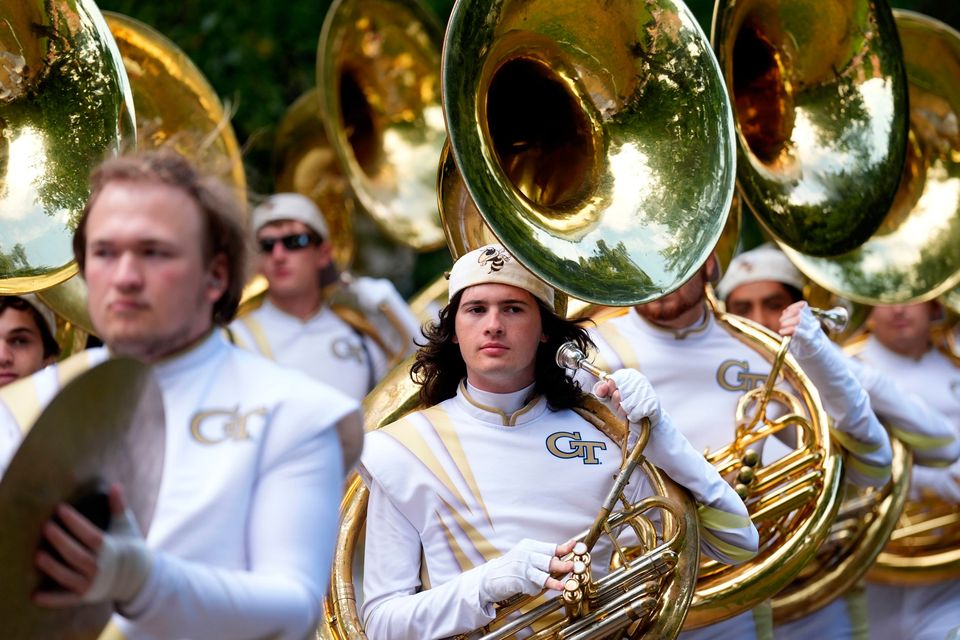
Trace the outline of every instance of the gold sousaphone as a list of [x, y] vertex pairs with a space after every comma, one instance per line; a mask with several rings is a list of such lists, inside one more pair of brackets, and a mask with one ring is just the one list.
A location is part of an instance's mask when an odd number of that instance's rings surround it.
[[[444, 56], [444, 101], [453, 153], [467, 189], [465, 199], [476, 203], [487, 224], [519, 260], [558, 289], [576, 297], [606, 306], [656, 298], [680, 286], [706, 259], [720, 234], [733, 194], [732, 118], [712, 54], [692, 15], [682, 4], [666, 1], [646, 3], [618, 0], [593, 13], [594, 21], [583, 21], [581, 5], [551, 2], [457, 3], [448, 26]], [[670, 521], [686, 524], [686, 543], [661, 578], [651, 581], [637, 570], [652, 556], [642, 552], [596, 585], [598, 594], [621, 588], [631, 593], [590, 613], [574, 605], [560, 620], [522, 620], [545, 637], [597, 638], [622, 635], [670, 638], [679, 631], [692, 591], [698, 550], [691, 535], [696, 526], [691, 504], [649, 465], [643, 465], [654, 486], [681, 509], [667, 512], [660, 534], [635, 520], [630, 525], [646, 532], [639, 537], [673, 545], [681, 538]], [[355, 479], [346, 498], [326, 622], [319, 631], [324, 638], [363, 637], [356, 610], [352, 560], [364, 518], [363, 487]], [[395, 372], [368, 396], [365, 406], [369, 428], [375, 428], [416, 407], [417, 391], [404, 370]], [[505, 619], [514, 606], [498, 616], [492, 638], [518, 631]], [[622, 442], [623, 423], [608, 416], [601, 426]], [[528, 230], [522, 237], [503, 232], [517, 224]], [[482, 140], [465, 133], [463, 127], [482, 133]], [[527, 599], [515, 606], [535, 606]], [[556, 601], [541, 606], [558, 609]]]
[[820, 256], [836, 255], [859, 246], [877, 230], [896, 192], [907, 141], [906, 112], [907, 94], [901, 50], [890, 9], [886, 1], [858, 0], [825, 3], [814, 0], [716, 0], [712, 38], [736, 112], [738, 148], [738, 190], [765, 227], [784, 244], [806, 254]]

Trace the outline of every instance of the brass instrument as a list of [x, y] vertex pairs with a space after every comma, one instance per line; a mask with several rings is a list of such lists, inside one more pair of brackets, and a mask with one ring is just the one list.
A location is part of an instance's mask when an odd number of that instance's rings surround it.
[[0, 295], [36, 292], [65, 281], [77, 272], [71, 248], [72, 232], [89, 194], [88, 175], [92, 166], [105, 156], [135, 144], [133, 97], [119, 53], [100, 12], [91, 0], [53, 0], [43, 3], [6, 2], [0, 37], [0, 55], [5, 59], [0, 71], [0, 208], [4, 212], [0, 240]]
[[[910, 499], [905, 503], [895, 528], [867, 574], [869, 580], [886, 584], [903, 585], [923, 585], [960, 577], [960, 510], [957, 505], [929, 492], [925, 492], [917, 499]], [[960, 369], [960, 352], [950, 350], [946, 341], [937, 347], [956, 366]], [[848, 354], [856, 354], [867, 339], [866, 333], [843, 346]], [[946, 340], [955, 339], [951, 331], [943, 335]]]
[[[840, 453], [830, 438], [828, 420], [816, 391], [802, 370], [788, 353], [789, 341], [748, 320], [720, 312], [709, 288], [708, 301], [718, 323], [740, 341], [771, 359], [772, 368], [765, 385], [747, 392], [738, 402], [735, 438], [730, 444], [714, 452], [707, 452], [707, 458], [724, 477], [735, 478], [737, 491], [743, 498], [760, 536], [760, 550], [756, 557], [741, 565], [729, 566], [711, 560], [701, 561], [700, 576], [684, 629], [697, 628], [718, 622], [751, 608], [786, 586], [803, 568], [826, 538], [840, 502], [842, 462]], [[788, 428], [797, 432], [798, 447], [783, 457], [762, 467], [755, 443]], [[781, 375], [799, 393], [799, 397], [774, 386]], [[777, 417], [767, 416], [768, 406], [780, 405], [786, 412]]]
[[860, 247], [831, 258], [817, 258], [783, 246], [786, 255], [812, 280], [840, 296], [870, 305], [918, 302], [942, 295], [960, 282], [960, 194], [953, 186], [960, 175], [960, 130], [956, 127], [960, 113], [960, 98], [952, 90], [960, 76], [960, 34], [944, 24], [923, 15], [897, 10], [894, 14], [902, 46], [909, 90], [909, 139], [904, 170], [899, 175], [900, 185], [892, 205], [884, 210], [886, 216], [877, 232]]
[[[696, 576], [699, 536], [695, 508], [688, 494], [641, 458], [649, 431], [649, 424], [629, 453], [623, 445], [623, 465], [593, 527], [581, 536], [583, 547], [574, 550], [583, 567], [577, 567], [559, 597], [537, 604], [534, 597], [515, 598], [499, 611], [494, 625], [503, 625], [482, 637], [486, 640], [507, 637], [562, 610], [566, 614], [558, 620], [555, 616], [531, 638], [580, 639], [614, 637], [631, 626], [631, 637], [644, 632], [648, 637], [671, 638], [677, 634], [692, 592], [690, 588]], [[354, 559], [361, 544], [368, 493], [358, 475], [350, 480], [341, 508], [341, 534], [337, 541], [330, 593], [325, 603], [325, 616], [316, 636], [323, 640], [353, 640], [366, 637], [358, 615], [354, 581]], [[419, 389], [409, 378], [407, 366], [395, 368], [364, 401], [367, 431], [389, 424], [417, 407]], [[629, 552], [614, 543], [617, 570], [594, 581], [589, 563], [589, 550], [601, 535], [612, 536], [627, 526], [634, 530], [645, 547], [642, 554], [632, 547]], [[580, 412], [615, 441], [626, 445], [626, 423], [613, 415], [595, 400]], [[646, 475], [657, 495], [628, 505], [621, 490], [637, 468]], [[558, 366], [577, 366], [584, 356], [564, 345], [557, 355]], [[644, 514], [654, 509], [662, 511], [662, 532], [658, 537]], [[623, 509], [614, 510], [617, 501], [625, 501]], [[516, 618], [507, 616], [522, 609], [523, 614]]]
[[436, 205], [435, 180], [436, 162], [445, 138], [439, 86], [441, 26], [417, 0], [335, 0], [326, 14], [318, 46], [317, 71], [322, 118], [329, 140], [360, 203], [390, 238], [421, 251], [439, 248], [444, 242]]
[[139, 149], [169, 148], [190, 159], [204, 174], [218, 176], [233, 189], [238, 201], [246, 204], [246, 181], [241, 154], [229, 117], [214, 89], [196, 66], [176, 44], [151, 27], [133, 18], [112, 12], [105, 12], [104, 16], [120, 52], [133, 91]]
[[597, 304], [623, 307], [656, 299], [679, 287], [701, 267], [720, 235], [733, 193], [734, 169], [732, 112], [714, 57], [694, 18], [680, 1], [660, 0], [642, 3], [621, 0], [605, 3], [585, 20], [581, 4], [538, 0], [458, 3], [450, 17], [445, 38], [443, 74], [444, 105], [452, 153], [470, 195], [497, 238], [537, 276], [574, 297]]
[[812, 0], [785, 3], [766, 0], [721, 0], [715, 5], [712, 39], [736, 111], [738, 150], [737, 182], [740, 194], [771, 234], [800, 253], [819, 256], [835, 255], [858, 247], [877, 230], [894, 196], [904, 160], [907, 141], [906, 109], [907, 93], [902, 56], [891, 11], [886, 1], [860, 0], [826, 4]]

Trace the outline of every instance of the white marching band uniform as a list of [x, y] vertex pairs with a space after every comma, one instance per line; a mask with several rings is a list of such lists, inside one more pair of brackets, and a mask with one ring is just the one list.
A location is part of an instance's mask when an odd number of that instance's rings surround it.
[[[367, 435], [360, 471], [370, 491], [363, 588], [364, 600], [361, 612], [367, 633], [372, 640], [441, 638], [474, 631], [494, 619], [494, 608], [481, 595], [484, 574], [495, 560], [527, 539], [561, 543], [590, 528], [622, 459], [619, 447], [589, 421], [573, 410], [552, 411], [541, 396], [527, 401], [533, 386], [510, 394], [485, 393], [463, 382], [456, 396]], [[693, 492], [699, 503], [703, 552], [724, 562], [741, 562], [756, 553], [757, 533], [748, 518], [741, 500], [665, 418], [652, 431], [645, 453], [648, 459]], [[607, 566], [611, 544], [603, 537], [592, 552], [594, 570]], [[652, 493], [643, 476], [637, 476], [625, 492], [633, 499]]]
[[[142, 588], [112, 621], [113, 630], [129, 638], [304, 638], [312, 633], [320, 617], [330, 569], [343, 476], [343, 461], [335, 423], [358, 408], [356, 402], [340, 393], [228, 344], [218, 331], [191, 348], [151, 366], [161, 389], [166, 417], [166, 450], [157, 506], [146, 540], [153, 566]], [[82, 353], [19, 382], [17, 400], [0, 405], [0, 432], [20, 429], [19, 417], [38, 414], [68, 379], [109, 357], [105, 348]], [[25, 399], [36, 406], [24, 408]]]
[[359, 332], [334, 312], [328, 305], [324, 304], [316, 314], [306, 320], [302, 320], [279, 309], [267, 299], [259, 308], [235, 320], [228, 329], [237, 346], [257, 353], [280, 364], [300, 371], [315, 379], [325, 383], [358, 400], [362, 399], [387, 372], [387, 356], [381, 348], [369, 335]]
[[[960, 580], [949, 580], [925, 586], [891, 586], [867, 583], [868, 608], [871, 621], [871, 637], [880, 640], [911, 638], [918, 640], [941, 640], [960, 625]], [[935, 349], [929, 349], [918, 361], [892, 352], [870, 336], [856, 353], [856, 357], [894, 379], [901, 387], [925, 400], [933, 410], [946, 416], [955, 430], [955, 437], [960, 438], [960, 369]], [[930, 491], [947, 500], [960, 504], [960, 461], [946, 468], [914, 467], [910, 497], [917, 498], [922, 492]]]
[[[715, 451], [729, 444], [733, 436], [736, 406], [741, 396], [750, 389], [764, 385], [771, 366], [762, 355], [736, 339], [705, 308], [702, 320], [694, 326], [681, 331], [663, 329], [645, 321], [635, 311], [610, 319], [589, 332], [598, 349], [595, 363], [603, 369], [636, 368], [648, 377], [677, 426], [698, 451]], [[844, 357], [823, 344], [804, 351], [803, 344], [820, 338], [803, 339], [798, 334], [793, 340], [792, 350], [800, 365], [820, 392], [826, 411], [835, 421], [830, 431], [847, 451], [846, 479], [860, 486], [880, 486], [889, 478], [892, 453], [886, 433], [872, 412], [867, 395], [847, 367], [837, 365]], [[751, 611], [700, 629], [681, 633], [679, 638], [730, 639], [769, 638], [772, 634], [772, 618], [769, 605], [765, 603]], [[577, 376], [582, 382], [590, 376], [581, 372]]]

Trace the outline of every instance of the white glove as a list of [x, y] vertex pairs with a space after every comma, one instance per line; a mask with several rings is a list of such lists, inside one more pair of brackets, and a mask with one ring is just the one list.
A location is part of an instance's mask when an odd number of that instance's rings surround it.
[[85, 602], [92, 603], [108, 601], [123, 603], [130, 600], [137, 594], [149, 575], [152, 565], [151, 552], [147, 549], [141, 532], [131, 511], [127, 509], [121, 514], [114, 514], [108, 530], [104, 533], [101, 546], [97, 554], [97, 572], [89, 589], [80, 599]]
[[[637, 424], [645, 417], [649, 418], [652, 426], [656, 426], [660, 421], [661, 409], [659, 400], [652, 386], [646, 376], [633, 369], [621, 369], [608, 376], [616, 385], [619, 393], [619, 404], [615, 394], [613, 400], [613, 409], [626, 417], [632, 424]], [[594, 385], [594, 394], [597, 395], [597, 388], [604, 383], [602, 381]]]
[[483, 574], [479, 588], [480, 603], [484, 606], [498, 602], [517, 594], [536, 595], [543, 590], [548, 579], [551, 560], [556, 555], [557, 545], [530, 539], [523, 539], [504, 555], [488, 562], [483, 567]]
[[359, 277], [351, 281], [350, 290], [356, 297], [359, 304], [367, 315], [378, 312], [380, 305], [387, 303], [393, 296], [398, 295], [393, 285], [389, 280], [381, 278]]
[[[796, 326], [790, 346], [791, 353], [799, 360], [806, 360], [819, 354], [830, 341], [828, 337], [822, 328], [820, 322], [813, 314], [807, 304], [804, 302], [799, 304], [800, 308], [799, 315], [799, 321]], [[789, 307], [785, 310], [784, 317], [788, 314]]]
[[[390, 345], [403, 354], [416, 349], [415, 341], [422, 336], [420, 323], [390, 280], [361, 277], [351, 281], [350, 290], [356, 298], [365, 315], [372, 320], [385, 315], [381, 307], [385, 306], [391, 317], [387, 319], [388, 328], [394, 333], [400, 332], [406, 335], [397, 335], [398, 343]], [[376, 323], [379, 329], [384, 330], [380, 323]], [[400, 325], [395, 327], [394, 322]]]

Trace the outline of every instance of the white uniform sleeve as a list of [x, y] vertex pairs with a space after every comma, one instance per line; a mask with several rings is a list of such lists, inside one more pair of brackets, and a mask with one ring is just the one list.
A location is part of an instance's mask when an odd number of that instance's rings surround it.
[[381, 485], [364, 472], [364, 479], [370, 491], [366, 521], [378, 523], [376, 527], [367, 527], [366, 534], [363, 585], [365, 600], [361, 608], [361, 615], [367, 635], [372, 640], [423, 640], [453, 636], [474, 631], [494, 619], [493, 613], [481, 606], [479, 591], [482, 565], [440, 585], [434, 585], [428, 590], [420, 591], [421, 545], [418, 531], [391, 502]]
[[137, 622], [137, 628], [154, 637], [213, 637], [239, 639], [263, 637], [301, 639], [311, 634], [318, 623], [330, 569], [342, 484], [341, 454], [336, 429], [327, 428], [292, 442], [265, 446], [261, 471], [252, 503], [248, 531], [249, 571], [230, 570], [184, 560], [155, 551], [153, 568], [142, 589], [120, 613]]
[[759, 535], [742, 500], [703, 455], [695, 449], [681, 432], [674, 426], [670, 417], [665, 411], [661, 411], [659, 422], [653, 430], [644, 451], [646, 458], [678, 483], [690, 490], [699, 504], [698, 511], [700, 526], [701, 550], [710, 557], [728, 564], [742, 563], [756, 555], [759, 544]]
[[892, 434], [911, 447], [916, 464], [940, 467], [950, 465], [960, 457], [960, 440], [956, 436], [957, 431], [946, 416], [933, 408], [917, 395], [905, 389], [890, 376], [875, 368], [854, 358], [849, 358], [848, 364], [869, 395], [871, 407], [890, 430]]
[[960, 462], [956, 462], [948, 468], [934, 468], [917, 466], [913, 466], [910, 493], [910, 500], [920, 500], [925, 492], [931, 492], [946, 501], [960, 505]]
[[816, 331], [822, 336], [810, 345], [801, 344], [801, 328], [795, 336], [791, 348], [802, 369], [811, 380], [819, 392], [827, 413], [833, 420], [832, 434], [848, 453], [846, 475], [847, 480], [858, 486], [882, 486], [889, 478], [891, 473], [892, 451], [887, 434], [871, 407], [868, 394], [847, 365], [848, 359], [837, 346], [830, 342], [817, 324]]
[[0, 479], [2, 479], [6, 469], [17, 450], [22, 439], [22, 435], [20, 429], [7, 408], [0, 402]]

